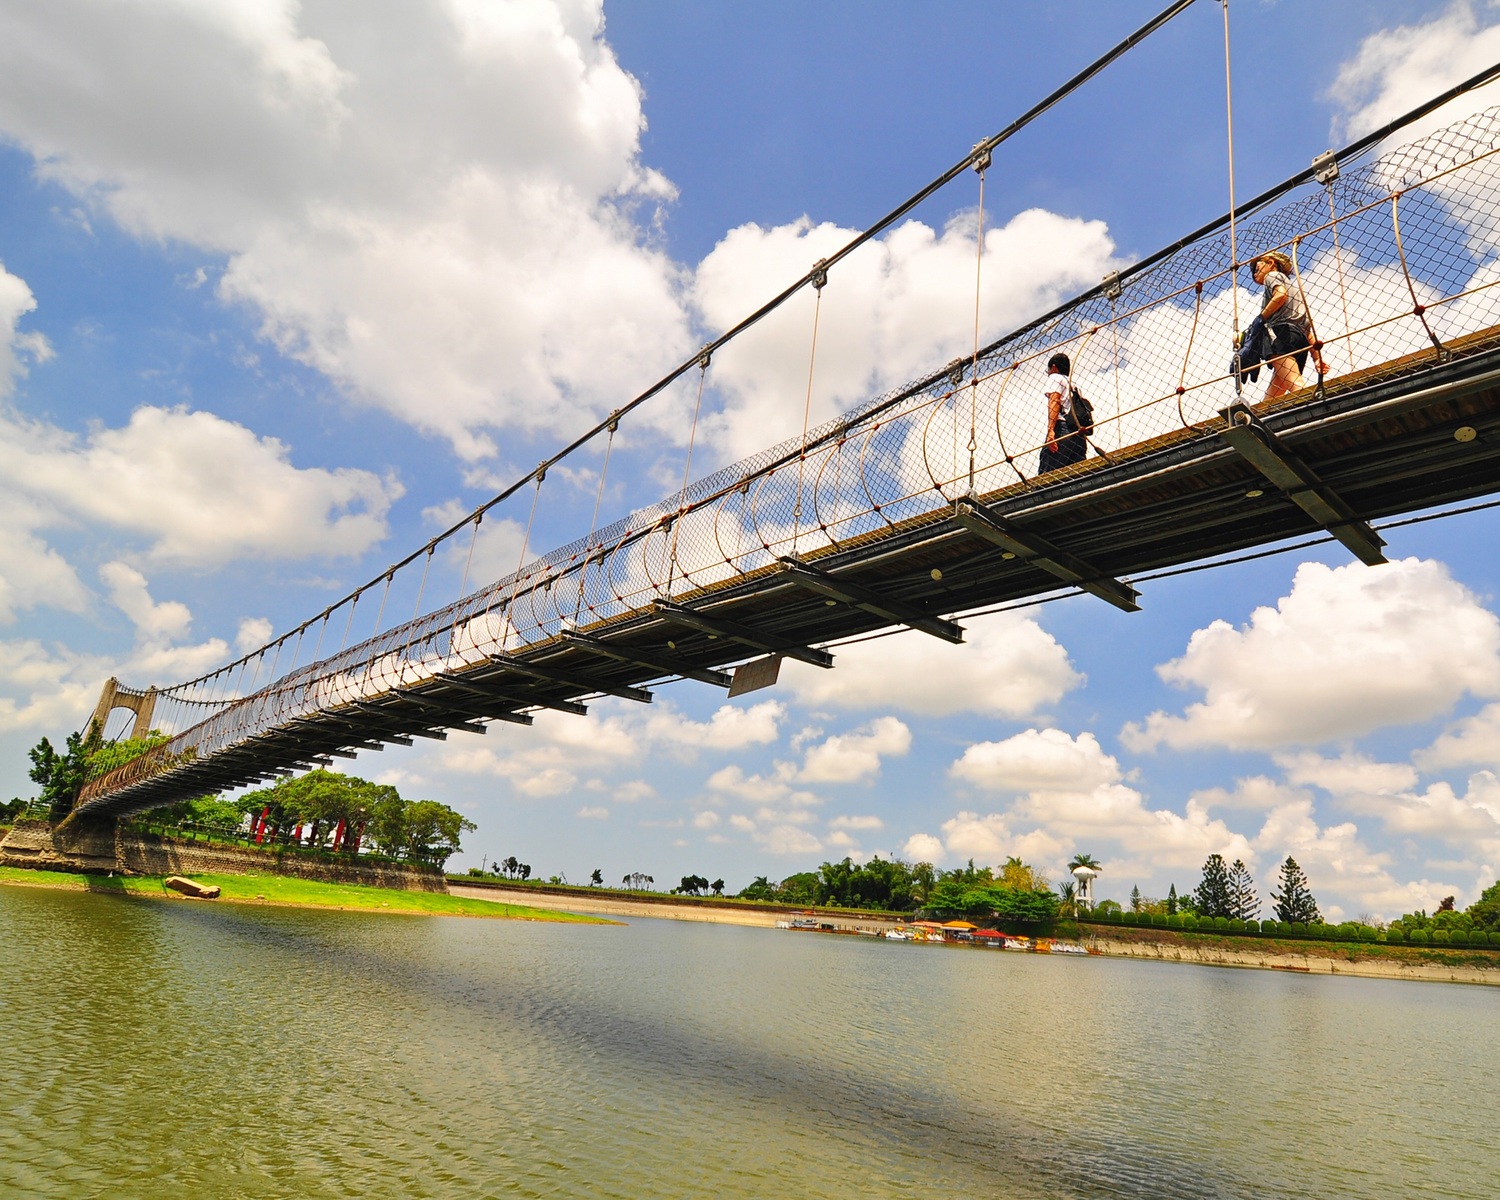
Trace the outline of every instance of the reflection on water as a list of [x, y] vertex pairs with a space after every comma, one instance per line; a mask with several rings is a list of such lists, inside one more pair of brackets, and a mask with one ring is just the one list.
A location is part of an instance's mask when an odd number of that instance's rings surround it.
[[0, 888], [0, 1004], [6, 1043], [0, 1086], [0, 1194], [48, 1197], [192, 1195], [207, 1197], [857, 1197], [960, 1195], [991, 1197], [1490, 1196], [1500, 1163], [1489, 1125], [1496, 1068], [1492, 1015], [1500, 994], [1486, 989], [930, 948], [746, 928], [640, 920], [622, 928], [313, 913]]

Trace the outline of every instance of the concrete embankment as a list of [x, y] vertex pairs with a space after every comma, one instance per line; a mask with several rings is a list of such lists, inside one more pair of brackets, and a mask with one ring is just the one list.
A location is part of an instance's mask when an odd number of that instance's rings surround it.
[[[762, 908], [750, 903], [707, 901], [694, 902], [689, 898], [664, 897], [656, 898], [625, 896], [603, 891], [597, 894], [583, 893], [574, 889], [533, 886], [508, 888], [495, 884], [469, 885], [450, 880], [448, 891], [453, 895], [504, 903], [537, 905], [580, 914], [663, 919], [769, 927], [798, 915], [783, 908]], [[816, 916], [819, 922], [840, 929], [880, 932], [904, 924], [899, 918], [870, 914], [827, 913], [819, 911]]]
[[436, 869], [303, 854], [295, 851], [161, 837], [108, 821], [69, 828], [35, 819], [20, 819], [0, 841], [0, 865], [104, 874], [110, 872], [146, 875], [237, 874], [265, 872], [309, 880], [439, 893], [446, 890], [444, 876]]
[[1297, 973], [1438, 982], [1453, 982], [1500, 986], [1500, 957], [1493, 967], [1431, 959], [1362, 956], [1357, 952], [1291, 952], [1281, 945], [1259, 948], [1248, 938], [1244, 947], [1152, 940], [1128, 940], [1091, 934], [1084, 939], [1091, 950], [1109, 956], [1227, 967], [1289, 971]]

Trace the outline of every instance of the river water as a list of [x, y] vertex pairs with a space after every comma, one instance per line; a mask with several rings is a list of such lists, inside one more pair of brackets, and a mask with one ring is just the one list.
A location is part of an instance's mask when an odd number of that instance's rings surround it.
[[697, 1200], [773, 1197], [1492, 1197], [1500, 1186], [1500, 1142], [1494, 1131], [1499, 990], [917, 946], [866, 939], [651, 920], [609, 927], [308, 912], [0, 887], [0, 1195], [34, 1197], [692, 1197]]

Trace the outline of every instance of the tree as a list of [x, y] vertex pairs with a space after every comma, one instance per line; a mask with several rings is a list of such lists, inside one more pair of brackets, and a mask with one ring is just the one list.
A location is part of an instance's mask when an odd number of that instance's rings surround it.
[[1321, 923], [1322, 918], [1315, 900], [1309, 889], [1307, 880], [1302, 870], [1293, 857], [1289, 856], [1281, 866], [1277, 890], [1272, 892], [1273, 908], [1277, 920], [1283, 922]]
[[1057, 886], [1060, 914], [1069, 918], [1077, 917], [1076, 881], [1069, 880]]
[[1166, 909], [1168, 915], [1176, 915], [1178, 911], [1179, 902], [1175, 887], [1175, 882], [1169, 886], [1169, 891], [1166, 900]]
[[1465, 911], [1475, 927], [1487, 930], [1500, 929], [1500, 880], [1482, 892], [1478, 901]]
[[520, 863], [518, 869], [520, 878], [524, 881], [529, 880], [532, 873], [532, 868], [530, 864]]
[[49, 819], [55, 822], [63, 819], [70, 813], [89, 775], [91, 758], [103, 745], [96, 722], [91, 722], [87, 735], [76, 732], [67, 736], [63, 753], [59, 754], [45, 736], [27, 752], [32, 764], [28, 775], [40, 788], [38, 799], [48, 807]]
[[1236, 859], [1231, 867], [1228, 880], [1230, 901], [1230, 917], [1244, 921], [1257, 919], [1261, 907], [1261, 903], [1255, 890], [1252, 876], [1242, 860]]
[[1051, 891], [1051, 883], [1041, 871], [1025, 863], [1017, 857], [1007, 857], [1006, 863], [999, 869], [996, 881], [1003, 885], [1025, 891]]
[[1142, 897], [1138, 886], [1133, 886], [1130, 895], [1130, 907], [1132, 911], [1139, 912], [1142, 906]]
[[1079, 867], [1086, 867], [1102, 873], [1102, 864], [1091, 854], [1081, 852], [1076, 854], [1068, 864], [1068, 868], [1070, 872]]
[[1208, 917], [1228, 917], [1232, 916], [1228, 870], [1221, 855], [1217, 853], [1210, 855], [1204, 866], [1201, 880], [1194, 894], [1198, 915]]
[[1443, 898], [1435, 912], [1451, 912], [1455, 911], [1455, 896], [1451, 895]]
[[759, 902], [773, 902], [779, 899], [776, 886], [770, 882], [766, 876], [762, 875], [757, 877], [739, 893], [739, 898]]
[[602, 871], [597, 868], [592, 871], [590, 879], [590, 886], [602, 886], [603, 882]]
[[679, 888], [673, 889], [673, 893], [697, 896], [701, 895], [702, 891], [710, 887], [710, 883], [705, 877], [698, 875], [690, 875], [681, 878]]

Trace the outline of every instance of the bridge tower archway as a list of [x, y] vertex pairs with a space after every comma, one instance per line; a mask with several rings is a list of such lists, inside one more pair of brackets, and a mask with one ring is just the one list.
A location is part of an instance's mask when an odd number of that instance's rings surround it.
[[92, 718], [92, 725], [102, 737], [109, 717], [114, 710], [123, 708], [131, 711], [136, 715], [129, 736], [133, 739], [144, 738], [150, 730], [158, 691], [153, 685], [142, 692], [123, 687], [115, 677], [110, 677], [105, 683]]

